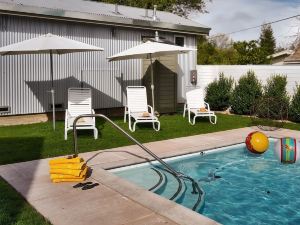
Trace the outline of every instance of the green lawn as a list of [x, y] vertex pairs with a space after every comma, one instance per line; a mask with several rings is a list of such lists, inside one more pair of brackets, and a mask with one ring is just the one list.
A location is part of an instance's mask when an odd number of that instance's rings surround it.
[[[72, 137], [72, 132], [69, 133], [69, 138], [66, 142], [64, 139], [64, 121], [58, 121], [56, 131], [52, 131], [52, 122], [4, 127], [0, 127], [0, 165], [5, 164], [31, 160], [69, 154], [73, 154]], [[152, 125], [148, 124], [142, 124], [137, 126], [136, 132], [132, 133], [128, 130], [128, 124], [123, 123], [122, 118], [115, 118], [114, 121], [123, 128], [130, 133], [138, 140], [143, 143], [173, 138], [193, 135], [207, 133], [251, 126], [251, 121], [249, 117], [225, 115], [218, 114], [218, 123], [215, 125], [210, 124], [207, 118], [200, 118], [194, 126], [188, 123], [187, 119], [178, 114], [174, 115], [164, 115], [159, 118], [161, 122], [161, 131], [157, 132], [152, 129]], [[132, 143], [109, 124], [101, 119], [97, 119], [97, 125], [99, 132], [99, 139], [94, 141], [92, 131], [79, 131], [79, 137], [78, 142], [79, 152], [84, 152], [110, 148], [128, 145]], [[300, 124], [288, 124], [286, 128], [300, 130]]]
[[[0, 127], [0, 165], [5, 164], [31, 160], [50, 157], [69, 154], [73, 154], [72, 135], [70, 131], [67, 142], [64, 139], [64, 122], [59, 120], [56, 124], [56, 131], [52, 131], [52, 123], [50, 122], [27, 125], [23, 125], [4, 127]], [[185, 136], [243, 127], [248, 126], [250, 122], [248, 118], [237, 116], [218, 115], [218, 121], [217, 125], [210, 124], [207, 119], [199, 119], [195, 126], [189, 125], [187, 119], [178, 114], [174, 115], [164, 115], [159, 118], [161, 123], [161, 131], [157, 132], [153, 130], [151, 124], [142, 124], [137, 126], [136, 132], [131, 133], [128, 128], [128, 124], [123, 122], [122, 118], [115, 118], [114, 121], [123, 128], [130, 133], [138, 140], [143, 143]], [[79, 152], [83, 152], [116, 147], [132, 144], [132, 142], [122, 135], [109, 124], [102, 119], [97, 119], [97, 125], [100, 137], [96, 140], [93, 139], [92, 131], [82, 130], [78, 132], [78, 144]]]
[[50, 225], [51, 223], [49, 222], [42, 216], [32, 207], [8, 184], [0, 177], [0, 224], [3, 225]]
[[[4, 127], [0, 127], [0, 165], [5, 164], [69, 154], [73, 154], [72, 143], [72, 134], [70, 133], [68, 141], [64, 141], [64, 121], [57, 121], [57, 130], [53, 131], [51, 122], [26, 125]], [[160, 117], [161, 125], [161, 132], [155, 132], [150, 125], [139, 125], [135, 133], [129, 132], [128, 128], [128, 124], [124, 124], [122, 118], [115, 118], [114, 121], [119, 125], [134, 136], [135, 138], [143, 143], [148, 142], [180, 137], [213, 132], [252, 126], [250, 118], [241, 116], [218, 115], [218, 123], [215, 125], [210, 124], [207, 119], [203, 118], [199, 119], [195, 126], [189, 125], [186, 118], [182, 118], [181, 115], [176, 114], [174, 115], [164, 115]], [[36, 211], [12, 188], [0, 177], [0, 224], [11, 225], [15, 224], [24, 225], [51, 224]], [[110, 148], [132, 144], [130, 141], [123, 136], [109, 124], [99, 118], [97, 125], [99, 132], [99, 139], [94, 141], [92, 132], [88, 131], [79, 131], [79, 152], [84, 152]], [[286, 128], [300, 130], [300, 124], [294, 124], [290, 123], [285, 125]]]

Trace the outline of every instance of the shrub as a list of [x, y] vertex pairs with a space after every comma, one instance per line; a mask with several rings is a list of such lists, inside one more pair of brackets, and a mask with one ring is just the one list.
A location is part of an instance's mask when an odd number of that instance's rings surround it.
[[297, 85], [294, 95], [291, 102], [289, 113], [289, 119], [294, 122], [300, 122], [300, 85]]
[[271, 119], [281, 120], [282, 119], [287, 119], [288, 110], [289, 106], [289, 97], [286, 90], [287, 80], [286, 76], [280, 75], [278, 74], [273, 76], [267, 80], [267, 84], [264, 88], [263, 101], [266, 103], [263, 105], [261, 105], [262, 109], [260, 109], [260, 114]]
[[254, 71], [248, 71], [247, 74], [241, 77], [240, 78], [232, 94], [232, 98], [231, 102], [232, 110], [237, 114], [245, 114], [249, 115], [253, 109], [254, 104], [258, 101], [257, 100], [261, 98], [262, 94], [262, 86], [259, 81], [256, 77]]
[[206, 91], [206, 96], [205, 101], [209, 103], [212, 110], [223, 110], [227, 109], [230, 105], [230, 101], [232, 92], [233, 80], [232, 78], [226, 78], [223, 73], [219, 73], [219, 79], [214, 80], [214, 81], [207, 86]]

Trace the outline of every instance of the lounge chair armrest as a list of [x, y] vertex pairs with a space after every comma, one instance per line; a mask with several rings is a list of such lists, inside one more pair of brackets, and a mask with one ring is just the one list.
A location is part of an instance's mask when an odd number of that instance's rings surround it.
[[210, 111], [210, 107], [208, 103], [206, 102], [204, 102], [205, 105], [208, 111]]
[[[94, 113], [95, 115], [95, 110], [94, 109], [91, 110], [93, 115]], [[92, 118], [94, 122], [96, 121], [96, 117], [94, 117]]]
[[150, 108], [150, 112], [153, 116], [154, 115], [153, 108], [152, 106], [148, 105], [149, 110]]

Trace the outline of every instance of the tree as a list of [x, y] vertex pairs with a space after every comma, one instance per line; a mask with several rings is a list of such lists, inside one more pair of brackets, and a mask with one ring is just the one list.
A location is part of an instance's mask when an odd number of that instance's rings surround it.
[[201, 65], [209, 65], [222, 64], [224, 65], [237, 64], [238, 56], [237, 52], [232, 46], [225, 48], [223, 44], [222, 47], [220, 43], [220, 47], [217, 47], [217, 45], [215, 41], [209, 41], [204, 37], [203, 36], [198, 38], [198, 48], [197, 63]]
[[234, 48], [238, 53], [239, 57], [238, 58], [238, 64], [242, 65], [253, 64], [269, 64], [270, 62], [270, 60], [267, 56], [265, 52], [259, 45], [258, 41], [252, 40], [248, 42], [247, 41], [243, 41], [235, 42], [233, 46], [234, 46]]
[[273, 37], [273, 32], [272, 28], [270, 24], [263, 24], [262, 29], [261, 27], [260, 41], [259, 39], [260, 45], [260, 46], [263, 50], [267, 56], [275, 53], [276, 46], [276, 42], [274, 36]]
[[98, 1], [115, 4], [125, 5], [135, 7], [145, 8], [149, 8], [154, 5], [157, 5], [157, 10], [167, 11], [171, 12], [180, 16], [187, 17], [191, 11], [197, 11], [203, 13], [207, 12], [206, 9], [206, 2], [211, 0], [146, 0], [142, 1], [138, 0], [92, 0], [94, 1]]
[[231, 39], [230, 36], [225, 34], [217, 34], [211, 37], [210, 38], [211, 42], [213, 42], [217, 48], [223, 49], [227, 49], [231, 47], [232, 47], [233, 43], [232, 37]]
[[224, 73], [220, 73], [219, 75], [219, 79], [216, 79], [212, 82], [206, 87], [206, 94], [205, 101], [209, 103], [211, 108], [215, 110], [225, 110], [230, 106], [230, 102], [232, 93], [232, 89], [234, 80], [230, 77], [225, 77]]
[[244, 115], [242, 114], [250, 115], [250, 114], [253, 109], [253, 107], [257, 101], [257, 100], [261, 98], [262, 94], [262, 86], [259, 81], [255, 75], [254, 71], [249, 70], [246, 75], [244, 75], [239, 79], [238, 83], [232, 93], [231, 106], [234, 113]]
[[297, 85], [294, 95], [291, 102], [289, 116], [290, 120], [296, 122], [300, 123], [300, 85]]

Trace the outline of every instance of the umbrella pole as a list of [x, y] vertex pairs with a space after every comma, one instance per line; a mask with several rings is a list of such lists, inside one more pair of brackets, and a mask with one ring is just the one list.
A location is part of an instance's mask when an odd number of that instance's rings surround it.
[[154, 81], [153, 66], [152, 59], [152, 55], [151, 53], [149, 54], [150, 56], [151, 72], [151, 86], [152, 102], [153, 111], [155, 114], [155, 107], [154, 92]]
[[54, 88], [53, 75], [53, 54], [51, 50], [50, 52], [50, 65], [51, 81], [51, 89], [50, 93], [51, 91], [52, 105], [52, 116], [53, 126], [53, 130], [55, 130], [55, 92]]

